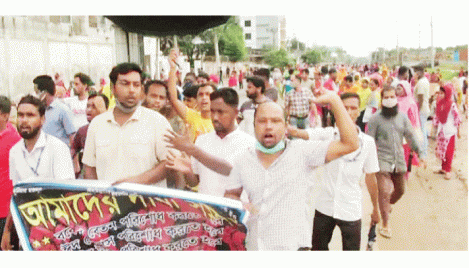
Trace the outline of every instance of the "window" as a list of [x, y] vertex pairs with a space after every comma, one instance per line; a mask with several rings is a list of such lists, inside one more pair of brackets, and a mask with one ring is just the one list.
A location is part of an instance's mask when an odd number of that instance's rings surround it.
[[92, 28], [97, 28], [98, 24], [98, 20], [97, 16], [89, 16], [89, 27]]
[[251, 27], [251, 20], [247, 20], [243, 23], [246, 24], [243, 26], [247, 27]]
[[245, 40], [251, 40], [251, 33], [246, 33], [245, 36]]

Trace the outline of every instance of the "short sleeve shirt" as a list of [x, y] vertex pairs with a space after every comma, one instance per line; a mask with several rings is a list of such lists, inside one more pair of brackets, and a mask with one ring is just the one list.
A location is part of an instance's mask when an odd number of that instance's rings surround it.
[[87, 99], [83, 100], [79, 100], [77, 96], [73, 96], [75, 97], [71, 97], [63, 99], [63, 101], [70, 109], [73, 115], [73, 122], [76, 129], [78, 129], [83, 126], [88, 124], [87, 118], [86, 115]]
[[199, 135], [207, 133], [213, 130], [214, 130], [211, 118], [202, 118], [201, 113], [193, 109], [186, 107], [186, 116], [185, 120], [190, 126], [190, 137], [193, 142], [194, 142]]
[[248, 231], [246, 239], [246, 249], [251, 250], [296, 250], [301, 247], [311, 247], [312, 219], [309, 215], [310, 193], [308, 189], [314, 168], [325, 163], [325, 159], [330, 141], [320, 141], [288, 140], [284, 151], [272, 164], [269, 168], [265, 169], [258, 158], [255, 148], [250, 148], [237, 159], [230, 174], [226, 190], [242, 188], [246, 191], [250, 202], [259, 213], [251, 215], [247, 223]]
[[[168, 145], [163, 139], [164, 133], [171, 128], [169, 122], [159, 113], [141, 106], [140, 105], [128, 121], [121, 126], [115, 121], [113, 114], [113, 110], [108, 111], [95, 117], [89, 125], [82, 163], [96, 168], [98, 180], [113, 182], [123, 178], [139, 175], [153, 168], [160, 162], [166, 159], [168, 151]], [[163, 180], [155, 184], [160, 187], [166, 187], [166, 181]]]
[[42, 130], [46, 133], [58, 138], [68, 146], [70, 146], [70, 142], [69, 137], [77, 131], [73, 123], [73, 116], [69, 108], [63, 103], [56, 99], [49, 105], [46, 110], [45, 117], [45, 121]]
[[414, 91], [414, 97], [417, 102], [418, 100], [418, 95], [423, 95], [423, 102], [421, 108], [420, 113], [427, 114], [429, 114], [430, 110], [429, 106], [430, 90], [430, 84], [427, 78], [425, 77], [424, 77], [420, 79], [419, 80], [416, 85]]

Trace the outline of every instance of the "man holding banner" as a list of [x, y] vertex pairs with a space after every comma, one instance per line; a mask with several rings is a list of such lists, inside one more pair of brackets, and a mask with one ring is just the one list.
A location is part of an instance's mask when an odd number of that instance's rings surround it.
[[257, 109], [254, 118], [255, 133], [257, 141], [255, 149], [251, 147], [236, 161], [230, 174], [225, 196], [239, 200], [244, 189], [249, 197], [251, 215], [247, 223], [248, 231], [246, 239], [246, 250], [303, 250], [311, 247], [311, 225], [308, 213], [308, 179], [313, 168], [333, 160], [358, 149], [358, 133], [349, 129], [355, 129], [354, 125], [337, 93], [323, 91], [315, 102], [321, 104], [330, 104], [335, 117], [341, 140], [331, 141], [322, 141], [286, 140], [285, 135], [287, 125], [284, 115], [284, 111], [278, 104], [271, 102], [260, 104]]
[[[17, 117], [19, 134], [23, 139], [14, 145], [10, 151], [10, 164], [9, 162], [10, 178], [14, 185], [18, 183], [38, 178], [49, 179], [56, 181], [67, 180], [71, 180], [75, 178], [71, 155], [67, 145], [62, 141], [57, 138], [42, 131], [42, 127], [45, 121], [45, 106], [39, 99], [30, 95], [27, 95], [21, 99], [18, 105]], [[13, 248], [10, 243], [11, 233], [13, 230], [13, 221], [9, 213], [5, 225], [5, 229], [3, 233], [1, 246], [2, 250], [9, 250]]]

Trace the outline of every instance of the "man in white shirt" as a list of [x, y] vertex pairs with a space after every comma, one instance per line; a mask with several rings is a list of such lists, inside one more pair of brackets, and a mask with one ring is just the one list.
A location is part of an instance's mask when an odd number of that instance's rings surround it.
[[[220, 170], [214, 169], [206, 166], [207, 160], [200, 156], [200, 149], [206, 154], [225, 160], [232, 165], [235, 159], [248, 148], [254, 146], [255, 140], [252, 136], [240, 130], [236, 123], [236, 118], [238, 114], [238, 106], [239, 100], [237, 92], [230, 88], [223, 88], [210, 94], [211, 106], [211, 115], [214, 131], [201, 135], [196, 139], [195, 144], [192, 144], [189, 139], [179, 135], [173, 134], [165, 135], [170, 143], [177, 149], [185, 152], [192, 156], [191, 161], [191, 165], [192, 173], [186, 168], [189, 173], [187, 177], [187, 182], [190, 187], [194, 187], [198, 184], [198, 193], [223, 197], [225, 192], [225, 186], [227, 179], [227, 175], [219, 174]], [[183, 172], [181, 167], [175, 166], [175, 161], [168, 161], [169, 167], [173, 167]], [[246, 202], [248, 197], [244, 197]]]
[[287, 125], [282, 107], [272, 101], [258, 105], [254, 119], [256, 139], [256, 148], [250, 148], [236, 160], [231, 171], [225, 196], [230, 198], [239, 199], [243, 190], [247, 192], [251, 214], [247, 223], [248, 231], [246, 239], [246, 249], [251, 250], [296, 250], [311, 247], [311, 238], [312, 234], [308, 203], [310, 198], [308, 188], [312, 170], [317, 167], [358, 149], [358, 133], [354, 131], [347, 131], [355, 127], [353, 122], [348, 115], [338, 95], [333, 92], [321, 90], [320, 95], [315, 101], [322, 104], [330, 104], [335, 117], [340, 135], [340, 140], [330, 141], [323, 141], [285, 140], [285, 134]]
[[[322, 181], [322, 188], [316, 202], [316, 209], [313, 226], [312, 250], [328, 250], [328, 244], [330, 243], [335, 226], [339, 226], [342, 236], [343, 250], [359, 250], [361, 238], [362, 198], [362, 193], [360, 185], [360, 180], [364, 173], [368, 190], [373, 206], [372, 223], [379, 223], [378, 196], [378, 191], [375, 173], [379, 171], [379, 167], [375, 142], [372, 138], [357, 128], [360, 146], [358, 150], [332, 161], [325, 165], [325, 175]], [[292, 136], [312, 140], [336, 140], [340, 137], [337, 128], [332, 127], [303, 130], [290, 127], [289, 132]], [[360, 101], [358, 94], [354, 93], [343, 93], [341, 98], [348, 113], [353, 121], [357, 119], [360, 113], [359, 107]]]
[[415, 86], [414, 91], [414, 98], [417, 103], [419, 111], [420, 119], [420, 123], [422, 134], [422, 153], [423, 151], [422, 157], [425, 158], [427, 154], [428, 140], [426, 123], [428, 119], [430, 112], [429, 100], [430, 98], [430, 85], [429, 80], [425, 77], [424, 72], [424, 68], [420, 66], [415, 66], [414, 70], [418, 79], [418, 81]]
[[[75, 179], [70, 151], [66, 144], [54, 136], [47, 134], [41, 130], [45, 120], [45, 106], [39, 99], [28, 94], [19, 101], [17, 115], [19, 135], [23, 138], [10, 149], [10, 160], [9, 167], [10, 175], [13, 185], [23, 182], [38, 179], [44, 179], [56, 181]], [[9, 214], [6, 221], [5, 228], [2, 240], [2, 249], [7, 250], [11, 249], [10, 240], [10, 235], [13, 228], [13, 224], [11, 214]]]
[[165, 178], [174, 174], [165, 168], [165, 163], [168, 151], [167, 145], [163, 140], [163, 133], [171, 127], [166, 118], [157, 112], [141, 106], [142, 98], [142, 69], [135, 63], [121, 63], [114, 67], [110, 73], [111, 89], [115, 97], [116, 105], [113, 109], [97, 116], [92, 120], [89, 126], [82, 161], [84, 165], [85, 179], [97, 179], [114, 183], [127, 182], [145, 184], [153, 184], [160, 187], [167, 187]]
[[73, 123], [76, 129], [78, 129], [83, 126], [88, 124], [86, 113], [87, 101], [89, 94], [89, 87], [91, 83], [91, 80], [89, 76], [83, 73], [77, 73], [74, 77], [74, 92], [75, 96], [63, 99], [64, 103], [69, 107], [72, 112], [73, 116]]

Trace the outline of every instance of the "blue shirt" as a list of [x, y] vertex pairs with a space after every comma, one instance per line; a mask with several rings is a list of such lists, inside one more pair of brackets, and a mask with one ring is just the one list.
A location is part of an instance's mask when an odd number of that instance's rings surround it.
[[46, 110], [45, 117], [45, 122], [42, 128], [43, 131], [48, 134], [58, 138], [70, 147], [69, 137], [77, 131], [73, 124], [73, 117], [72, 113], [68, 107], [57, 99], [55, 99], [49, 106]]

